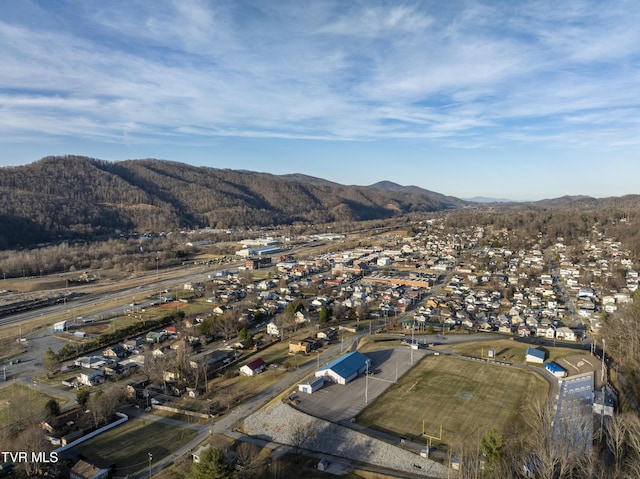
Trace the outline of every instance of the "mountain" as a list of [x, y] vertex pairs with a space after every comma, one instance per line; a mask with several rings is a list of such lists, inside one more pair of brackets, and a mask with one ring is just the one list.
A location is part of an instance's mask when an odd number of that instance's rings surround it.
[[474, 203], [513, 203], [514, 201], [509, 199], [503, 198], [493, 198], [489, 197], [475, 196], [477, 197], [468, 198], [464, 198], [464, 201], [466, 201]]
[[455, 197], [447, 196], [415, 186], [404, 186], [388, 181], [381, 181], [369, 186], [369, 188], [384, 191], [396, 193], [418, 195], [423, 196], [437, 202], [440, 202], [457, 206], [462, 206], [466, 204], [465, 201]]
[[560, 207], [569, 205], [574, 204], [577, 202], [585, 202], [594, 203], [598, 201], [598, 200], [592, 197], [583, 195], [567, 195], [557, 198], [545, 199], [535, 202], [535, 204], [543, 206], [554, 207]]
[[370, 186], [347, 186], [304, 175], [283, 175], [193, 166], [181, 163], [151, 159], [112, 162], [79, 156], [45, 157], [28, 165], [0, 168], [0, 249], [78, 236], [87, 237], [133, 231], [161, 231], [204, 226], [219, 228], [272, 226], [296, 222], [319, 223], [381, 219], [412, 212], [437, 211], [463, 205], [462, 200], [414, 187], [404, 187], [386, 182]]

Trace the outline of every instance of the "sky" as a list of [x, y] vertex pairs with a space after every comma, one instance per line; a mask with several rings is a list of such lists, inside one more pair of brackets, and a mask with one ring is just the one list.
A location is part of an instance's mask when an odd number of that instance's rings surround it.
[[301, 173], [345, 184], [366, 185], [385, 180], [464, 198], [479, 196], [517, 200], [535, 200], [566, 195], [615, 196], [640, 192], [640, 1], [629, 1], [395, 0], [263, 0], [247, 1], [163, 0], [57, 1], [3, 0], [0, 6], [0, 167], [23, 165], [50, 155], [76, 154], [109, 160], [156, 158], [203, 166], [261, 171], [277, 174]]

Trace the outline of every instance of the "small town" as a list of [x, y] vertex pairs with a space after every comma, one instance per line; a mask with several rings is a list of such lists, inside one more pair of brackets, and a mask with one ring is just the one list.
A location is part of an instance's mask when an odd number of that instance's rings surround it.
[[[447, 477], [459, 473], [460, 461], [482, 468], [485, 459], [466, 455], [458, 442], [465, 429], [481, 419], [490, 396], [509, 388], [516, 395], [493, 404], [492, 429], [512, 419], [528, 401], [538, 400], [552, 416], [551, 441], [576, 436], [572, 450], [590, 450], [602, 417], [613, 418], [622, 403], [633, 404], [633, 397], [618, 397], [626, 381], [608, 355], [602, 321], [633, 304], [639, 277], [628, 250], [596, 229], [572, 241], [540, 235], [523, 240], [521, 231], [477, 225], [451, 230], [445, 217], [434, 216], [401, 229], [392, 226], [376, 231], [298, 236], [256, 233], [235, 242], [235, 254], [215, 258], [207, 254], [209, 241], [187, 241], [195, 257], [175, 270], [151, 271], [120, 294], [126, 305], [92, 302], [92, 308], [75, 306], [83, 297], [62, 302], [64, 319], [15, 339], [22, 351], [5, 364], [5, 390], [36, 407], [45, 402], [46, 416], [30, 434], [39, 436], [29, 447], [54, 455], [56, 463], [28, 463], [33, 470], [57, 477], [94, 478], [103, 476], [164, 477], [170, 469], [186, 474], [208, 449], [222, 450], [241, 477], [262, 477], [276, 466], [286, 470], [289, 460], [312, 471], [333, 470], [341, 474], [364, 467], [384, 476]], [[444, 370], [459, 362], [467, 373], [462, 391], [445, 390], [453, 409], [456, 401], [469, 403], [454, 416], [426, 414], [413, 424], [412, 413], [396, 403], [399, 384], [424, 368], [437, 368], [442, 361]], [[487, 373], [497, 389], [476, 408], [473, 382], [481, 381]], [[117, 458], [121, 443], [137, 442], [138, 433], [146, 439], [131, 448], [138, 466], [128, 467]], [[75, 271], [73, 284], [101, 283], [99, 271]], [[3, 296], [7, 305], [16, 295], [4, 290]], [[104, 448], [110, 448], [113, 459], [106, 465]], [[610, 337], [609, 348], [621, 347], [620, 341]], [[523, 474], [537, 465], [522, 463]], [[6, 460], [3, 469], [21, 466]], [[165, 436], [172, 444], [153, 444]], [[204, 232], [193, 231], [185, 236], [200, 237]], [[38, 349], [45, 335], [47, 350]], [[42, 311], [35, 298], [32, 311]], [[426, 390], [436, 387], [424, 378]], [[355, 446], [365, 440], [366, 452]], [[28, 425], [29, 417], [14, 416]], [[156, 427], [149, 437], [143, 429]], [[503, 378], [502, 370], [514, 369]]]
[[329, 0], [160, 0], [150, 1], [6, 0], [0, 2], [0, 419], [0, 479], [640, 479], [640, 149], [640, 2]]

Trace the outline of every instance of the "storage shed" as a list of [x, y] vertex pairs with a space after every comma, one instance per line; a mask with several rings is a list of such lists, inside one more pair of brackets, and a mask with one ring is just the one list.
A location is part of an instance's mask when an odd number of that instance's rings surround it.
[[546, 369], [550, 372], [555, 376], [559, 378], [563, 378], [567, 376], [567, 371], [562, 367], [556, 363], [554, 362], [545, 362], [544, 364]]
[[546, 356], [544, 351], [534, 348], [529, 348], [526, 350], [526, 354], [525, 358], [526, 362], [530, 362], [534, 363], [543, 364]]
[[305, 383], [298, 384], [298, 390], [304, 393], [311, 394], [316, 391], [323, 387], [325, 378], [323, 377], [316, 377], [316, 378]]

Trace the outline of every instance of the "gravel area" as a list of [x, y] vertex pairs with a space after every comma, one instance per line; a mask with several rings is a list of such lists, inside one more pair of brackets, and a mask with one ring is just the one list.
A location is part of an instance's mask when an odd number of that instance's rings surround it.
[[[301, 447], [310, 450], [345, 458], [394, 470], [416, 473], [435, 478], [447, 477], [447, 468], [439, 463], [423, 458], [418, 455], [362, 433], [303, 413], [282, 402], [278, 402], [265, 407], [245, 419], [244, 424], [245, 433], [278, 443]], [[295, 439], [304, 437], [303, 441]]]

